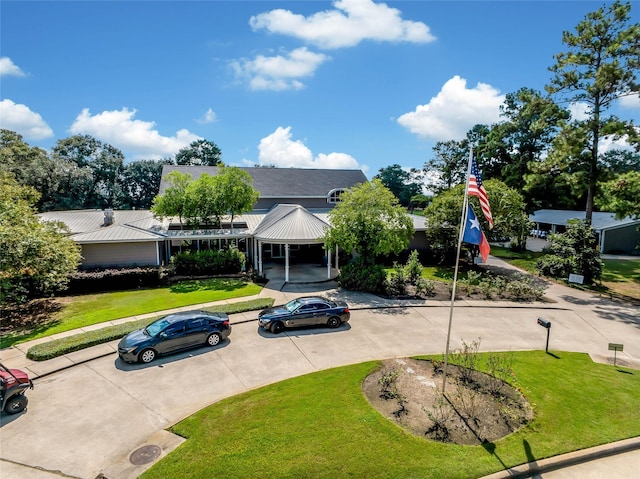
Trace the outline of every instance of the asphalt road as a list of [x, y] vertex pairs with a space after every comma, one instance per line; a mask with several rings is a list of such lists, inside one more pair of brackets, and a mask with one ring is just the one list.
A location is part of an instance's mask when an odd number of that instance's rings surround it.
[[[30, 402], [26, 415], [2, 416], [0, 434], [2, 475], [4, 479], [14, 477], [44, 479], [51, 477], [94, 478], [102, 473], [109, 479], [135, 478], [151, 464], [133, 465], [130, 460], [131, 453], [145, 446], [159, 446], [162, 458], [183, 440], [165, 431], [167, 427], [198, 410], [225, 397], [291, 377], [323, 369], [370, 360], [442, 352], [446, 342], [449, 307], [437, 306], [352, 311], [351, 321], [336, 330], [318, 328], [289, 332], [276, 336], [258, 331], [256, 322], [235, 324], [229, 340], [214, 348], [203, 348], [157, 360], [149, 365], [127, 365], [112, 354], [39, 379], [34, 390], [28, 393]], [[450, 348], [460, 347], [462, 339], [468, 342], [481, 338], [481, 351], [545, 349], [546, 330], [537, 325], [539, 315], [552, 322], [550, 349], [558, 351], [583, 351], [607, 356], [607, 342], [625, 342], [631, 358], [640, 358], [640, 322], [637, 308], [605, 303], [591, 304], [577, 297], [557, 305], [561, 309], [535, 308], [455, 307]], [[574, 310], [562, 309], [568, 303]]]

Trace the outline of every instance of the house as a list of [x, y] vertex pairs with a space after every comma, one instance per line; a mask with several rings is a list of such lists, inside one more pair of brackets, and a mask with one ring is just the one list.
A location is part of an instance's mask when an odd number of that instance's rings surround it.
[[[615, 253], [638, 254], [636, 247], [640, 244], [640, 220], [627, 217], [623, 219], [616, 219], [615, 214], [610, 212], [593, 212], [592, 219], [592, 227], [597, 237], [600, 253]], [[541, 209], [533, 213], [530, 218], [535, 224], [535, 231], [558, 233], [564, 232], [570, 219], [584, 220], [586, 216], [585, 211]]]
[[[221, 228], [183, 229], [176, 218], [157, 219], [150, 211], [94, 210], [47, 212], [39, 215], [45, 221], [60, 221], [68, 226], [72, 239], [81, 246], [83, 259], [81, 268], [158, 265], [167, 264], [172, 255], [180, 251], [220, 248], [232, 243], [245, 253], [249, 262], [263, 275], [265, 263], [283, 264], [285, 281], [289, 281], [289, 270], [292, 262], [309, 263], [326, 266], [328, 279], [336, 274], [339, 265], [337, 251], [326, 251], [322, 238], [330, 226], [328, 214], [338, 201], [342, 192], [368, 180], [361, 170], [342, 170], [283, 168], [240, 168], [252, 177], [254, 187], [261, 195], [252, 211], [235, 217], [231, 226], [228, 218], [223, 219]], [[162, 194], [169, 185], [165, 177], [172, 171], [184, 172], [195, 179], [203, 174], [216, 175], [218, 167], [165, 165], [159, 190]], [[415, 248], [424, 247], [424, 217], [412, 216], [417, 234], [409, 247]]]

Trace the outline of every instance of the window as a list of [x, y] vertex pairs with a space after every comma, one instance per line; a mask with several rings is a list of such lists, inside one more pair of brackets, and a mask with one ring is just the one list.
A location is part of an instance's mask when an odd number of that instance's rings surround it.
[[344, 189], [339, 188], [341, 189], [335, 189], [330, 191], [327, 198], [327, 202], [330, 203], [338, 203], [340, 200], [340, 196], [344, 191]]

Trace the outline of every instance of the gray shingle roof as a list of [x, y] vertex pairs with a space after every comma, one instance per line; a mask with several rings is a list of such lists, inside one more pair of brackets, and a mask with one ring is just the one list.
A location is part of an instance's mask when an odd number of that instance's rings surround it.
[[[579, 219], [584, 220], [586, 216], [585, 211], [565, 210], [560, 210], [542, 209], [534, 212], [529, 218], [536, 223], [567, 226], [569, 219]], [[597, 231], [621, 227], [633, 224], [640, 224], [640, 220], [635, 220], [629, 217], [620, 220], [616, 219], [614, 213], [606, 212], [593, 212], [592, 221], [592, 228]]]
[[[367, 178], [361, 170], [306, 169], [298, 168], [272, 168], [240, 167], [240, 169], [248, 173], [254, 181], [253, 187], [259, 192], [261, 198], [297, 198], [326, 197], [332, 190], [351, 188], [357, 184], [367, 182]], [[205, 173], [213, 176], [217, 174], [218, 167], [165, 165], [163, 169], [159, 193], [163, 193], [168, 185], [165, 178], [167, 174], [173, 171], [178, 171], [191, 175], [195, 180]]]

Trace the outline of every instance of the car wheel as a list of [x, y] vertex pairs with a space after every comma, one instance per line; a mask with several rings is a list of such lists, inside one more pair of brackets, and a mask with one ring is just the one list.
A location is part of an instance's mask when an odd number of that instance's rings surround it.
[[18, 394], [9, 399], [5, 406], [5, 411], [9, 414], [16, 414], [22, 412], [26, 408], [28, 401], [27, 397], [22, 394]]
[[277, 334], [281, 333], [284, 329], [284, 327], [283, 323], [278, 321], [278, 322], [273, 323], [271, 327], [271, 331], [273, 334]]
[[341, 325], [341, 321], [338, 317], [334, 316], [332, 317], [330, 317], [327, 323], [328, 327], [331, 328], [336, 328], [340, 326]]
[[215, 346], [221, 342], [221, 336], [217, 333], [212, 333], [207, 337], [207, 341], [206, 341], [209, 346]]
[[140, 362], [145, 363], [149, 363], [153, 361], [156, 357], [156, 352], [152, 349], [147, 349], [145, 350], [144, 350], [140, 353], [139, 358]]

